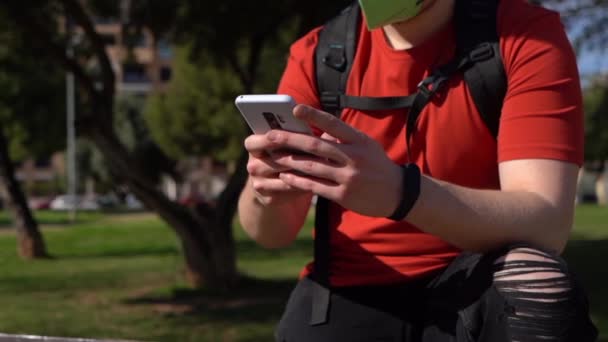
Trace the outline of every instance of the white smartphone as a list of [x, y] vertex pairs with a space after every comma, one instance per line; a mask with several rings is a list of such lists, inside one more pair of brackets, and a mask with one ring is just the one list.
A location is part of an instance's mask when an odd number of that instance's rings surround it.
[[266, 95], [241, 95], [236, 98], [235, 104], [250, 127], [255, 134], [263, 134], [273, 129], [277, 129], [306, 134], [313, 134], [308, 124], [296, 118], [293, 114], [293, 110], [296, 104], [292, 97], [288, 95], [272, 94]]

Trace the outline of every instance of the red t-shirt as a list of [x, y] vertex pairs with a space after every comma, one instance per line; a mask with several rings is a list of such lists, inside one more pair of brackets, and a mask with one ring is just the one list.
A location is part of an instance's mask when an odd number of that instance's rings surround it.
[[[481, 119], [462, 76], [451, 77], [443, 93], [426, 106], [419, 119], [416, 134], [411, 143], [411, 157], [427, 176], [467, 187], [482, 189], [499, 189], [498, 163], [516, 159], [552, 159], [581, 164], [583, 156], [583, 121], [580, 83], [574, 55], [557, 13], [529, 4], [524, 0], [501, 1], [498, 16], [498, 28], [501, 49], [508, 85], [497, 140], [493, 137]], [[330, 211], [331, 247], [331, 284], [337, 286], [384, 284], [402, 282], [428, 275], [442, 269], [459, 253], [458, 249], [437, 237], [422, 231], [407, 222], [394, 222], [385, 218], [366, 217], [332, 204]], [[447, 62], [452, 58], [455, 48], [453, 26], [449, 25], [424, 43], [411, 49], [398, 51], [390, 47], [381, 28], [369, 32], [362, 22], [356, 56], [347, 86], [347, 94], [358, 96], [401, 96], [415, 93], [417, 84], [437, 66]], [[317, 28], [293, 44], [286, 69], [277, 92], [291, 95], [296, 101], [319, 108], [314, 67], [314, 54], [320, 28]], [[343, 120], [381, 143], [389, 157], [397, 163], [406, 163], [405, 126], [407, 111], [395, 110], [388, 115], [376, 116], [359, 110], [345, 109], [342, 114]], [[312, 271], [310, 263], [301, 275]]]

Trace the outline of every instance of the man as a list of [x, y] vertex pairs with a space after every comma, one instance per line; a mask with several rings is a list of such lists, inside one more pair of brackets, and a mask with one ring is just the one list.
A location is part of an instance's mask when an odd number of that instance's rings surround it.
[[[461, 76], [448, 79], [446, 94], [434, 97], [421, 113], [412, 139], [406, 144], [407, 111], [395, 110], [382, 114], [346, 108], [339, 118], [317, 109], [321, 107], [315, 76], [315, 53], [321, 28], [312, 31], [294, 44], [278, 92], [291, 95], [299, 104], [293, 114], [316, 129], [315, 137], [279, 131], [247, 137], [249, 179], [239, 201], [239, 217], [246, 232], [263, 247], [278, 248], [291, 244], [305, 221], [313, 194], [329, 200], [329, 282], [320, 281], [312, 264], [306, 268], [287, 305], [277, 331], [278, 341], [593, 341], [597, 334], [589, 319], [585, 296], [559, 256], [566, 244], [572, 224], [577, 174], [583, 156], [583, 136], [581, 94], [575, 59], [557, 14], [520, 0], [500, 1], [497, 17], [501, 53], [508, 82], [497, 137], [493, 137], [481, 119]], [[346, 94], [360, 96], [398, 96], [415, 93], [419, 82], [435, 68], [450, 61], [455, 51], [453, 16], [455, 0], [422, 0], [384, 1], [375, 0], [376, 5], [398, 4], [389, 20], [373, 20], [374, 1], [361, 1], [365, 17], [359, 32], [356, 57], [348, 79]], [[331, 290], [329, 299], [320, 299], [319, 286]], [[296, 149], [306, 154], [282, 152]]]

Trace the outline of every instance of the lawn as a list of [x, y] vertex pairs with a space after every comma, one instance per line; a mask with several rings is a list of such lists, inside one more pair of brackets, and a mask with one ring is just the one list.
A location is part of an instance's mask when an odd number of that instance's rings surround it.
[[[109, 215], [93, 214], [80, 215], [76, 224], [66, 227], [67, 217], [62, 213], [41, 212], [36, 214], [42, 224], [47, 245], [54, 259], [24, 263], [16, 257], [14, 235], [5, 214], [0, 214], [0, 332], [105, 338], [133, 339], [147, 341], [270, 341], [273, 329], [299, 270], [311, 255], [312, 245], [308, 228], [291, 248], [279, 251], [269, 251], [259, 248], [237, 231], [239, 269], [246, 275], [238, 291], [231, 293], [214, 293], [192, 290], [185, 286], [182, 277], [182, 260], [179, 246], [170, 230], [152, 214]], [[608, 331], [608, 268], [600, 266], [603, 259], [608, 261], [608, 209], [584, 206], [578, 209], [574, 234], [565, 256], [580, 276], [590, 294], [593, 316], [602, 331]], [[608, 341], [608, 335], [604, 333], [602, 341]]]

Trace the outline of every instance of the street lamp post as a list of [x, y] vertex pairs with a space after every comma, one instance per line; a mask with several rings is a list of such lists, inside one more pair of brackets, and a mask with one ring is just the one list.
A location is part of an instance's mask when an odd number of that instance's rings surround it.
[[[66, 89], [67, 129], [67, 188], [68, 196], [69, 218], [72, 223], [76, 220], [77, 208], [78, 203], [76, 196], [77, 192], [76, 157], [76, 143], [75, 114], [76, 110], [75, 105], [75, 79], [74, 74], [68, 71], [66, 78]], [[66, 33], [68, 37], [67, 44], [67, 55], [70, 59], [74, 56], [72, 35], [69, 19], [66, 19]]]

